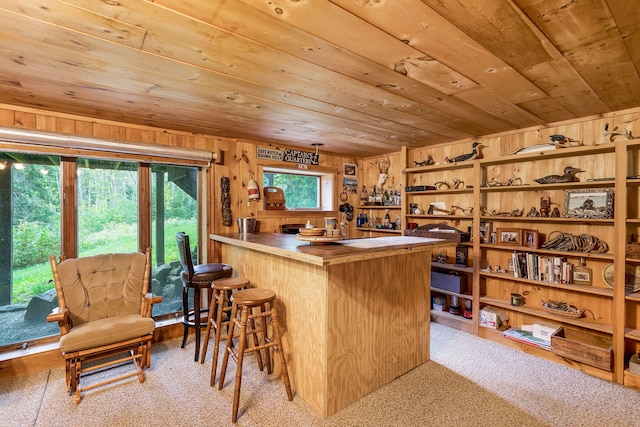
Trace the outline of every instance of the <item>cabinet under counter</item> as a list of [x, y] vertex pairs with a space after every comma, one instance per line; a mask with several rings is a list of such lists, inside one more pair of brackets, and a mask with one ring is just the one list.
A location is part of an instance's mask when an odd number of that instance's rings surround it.
[[261, 233], [251, 234], [211, 234], [216, 262], [232, 264], [236, 275], [248, 278], [252, 286], [270, 289], [277, 293], [276, 303], [280, 313], [284, 348], [293, 390], [321, 415], [328, 417], [398, 377], [429, 360], [430, 272], [432, 252], [455, 244], [443, 240], [400, 236], [345, 240], [327, 245], [311, 245], [297, 240], [295, 235]]

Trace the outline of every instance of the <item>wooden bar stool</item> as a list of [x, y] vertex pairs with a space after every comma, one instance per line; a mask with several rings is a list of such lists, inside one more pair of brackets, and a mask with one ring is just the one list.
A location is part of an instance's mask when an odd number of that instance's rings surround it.
[[[222, 263], [210, 263], [194, 265], [190, 249], [189, 236], [182, 232], [176, 233], [176, 239], [179, 251], [180, 261], [183, 268], [181, 275], [181, 280], [183, 284], [182, 302], [183, 306], [183, 337], [181, 348], [185, 347], [188, 336], [189, 328], [195, 328], [195, 350], [194, 361], [199, 361], [200, 343], [200, 336], [201, 328], [208, 325], [208, 320], [205, 324], [203, 317], [203, 313], [207, 313], [207, 318], [211, 316], [208, 308], [212, 297], [211, 288], [214, 281], [223, 278], [231, 277], [233, 273], [233, 269], [230, 265]], [[207, 303], [203, 305], [201, 302], [201, 293], [204, 288], [207, 292]], [[189, 309], [189, 289], [193, 289], [193, 308]]]
[[[222, 390], [229, 356], [233, 357], [237, 364], [232, 417], [232, 423], [237, 422], [241, 382], [243, 358], [245, 353], [255, 352], [261, 366], [261, 350], [265, 349], [267, 372], [272, 373], [270, 350], [271, 346], [280, 359], [283, 379], [285, 384], [287, 395], [289, 401], [293, 400], [285, 357], [282, 346], [277, 312], [273, 304], [276, 294], [271, 290], [256, 288], [248, 288], [234, 293], [231, 297], [232, 305], [230, 323], [227, 335], [226, 348], [222, 364], [218, 388]], [[255, 340], [254, 346], [248, 347], [248, 335], [253, 335]], [[233, 338], [239, 338], [237, 352], [233, 349], [232, 342]], [[268, 332], [269, 320], [271, 324], [272, 333], [270, 338]], [[256, 327], [256, 319], [260, 320], [260, 327]], [[262, 335], [262, 341], [257, 341], [258, 335]], [[234, 334], [236, 325], [239, 329], [238, 333]], [[240, 315], [238, 318], [238, 310], [240, 310]], [[247, 329], [247, 324], [252, 325]], [[253, 310], [258, 309], [256, 314]]]
[[225, 314], [230, 314], [232, 303], [228, 297], [233, 293], [248, 287], [250, 283], [249, 279], [239, 277], [233, 278], [226, 278], [215, 280], [213, 284], [213, 296], [209, 311], [210, 315], [206, 330], [200, 362], [202, 364], [205, 360], [212, 327], [215, 332], [211, 379], [211, 386], [214, 386], [219, 350], [219, 345], [221, 340], [226, 340], [229, 327], [229, 320], [225, 320]]

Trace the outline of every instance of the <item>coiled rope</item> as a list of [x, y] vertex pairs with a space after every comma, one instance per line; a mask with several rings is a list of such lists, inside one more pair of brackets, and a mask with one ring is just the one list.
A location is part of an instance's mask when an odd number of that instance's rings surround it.
[[605, 253], [609, 251], [609, 247], [607, 243], [592, 235], [585, 233], [577, 235], [555, 231], [554, 231], [549, 234], [549, 238], [541, 246], [542, 248], [562, 251], [585, 252], [592, 252]]

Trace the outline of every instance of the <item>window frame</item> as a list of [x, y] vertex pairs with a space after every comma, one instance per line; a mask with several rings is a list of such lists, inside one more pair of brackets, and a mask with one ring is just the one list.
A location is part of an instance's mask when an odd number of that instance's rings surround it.
[[[47, 137], [58, 138], [62, 141], [59, 145], [45, 143], [37, 138], [32, 141], [25, 137], [15, 139], [7, 138], [0, 142], [0, 151], [59, 157], [60, 161], [60, 256], [67, 258], [76, 258], [78, 254], [77, 177], [78, 159], [89, 158], [104, 160], [132, 162], [138, 164], [138, 249], [142, 251], [151, 246], [151, 230], [152, 226], [151, 207], [151, 164], [164, 164], [198, 167], [198, 237], [197, 241], [198, 253], [201, 259], [196, 262], [206, 262], [206, 240], [208, 236], [206, 228], [207, 223], [208, 187], [207, 175], [217, 155], [211, 151], [205, 150], [154, 145], [154, 154], [149, 154], [148, 144], [124, 143], [128, 147], [136, 146], [137, 152], [119, 152], [117, 143], [124, 142], [90, 138], [77, 137], [87, 142], [83, 147], [73, 148], [72, 143], [75, 137], [66, 134], [46, 133]], [[57, 341], [60, 335], [52, 335], [0, 346], [0, 352]], [[178, 311], [153, 317], [157, 320], [172, 319], [177, 316]], [[114, 142], [108, 148], [100, 146], [101, 141]]]
[[[286, 214], [294, 214], [302, 212], [312, 212], [325, 213], [335, 211], [337, 180], [338, 170], [334, 168], [320, 167], [310, 167], [306, 165], [300, 165], [290, 166], [279, 164], [258, 164], [257, 180], [262, 187], [264, 176], [264, 172], [313, 176], [320, 178], [319, 200], [320, 204], [320, 208], [285, 208], [285, 211], [277, 210], [278, 215]], [[263, 214], [271, 211], [264, 209], [264, 203], [260, 203], [258, 211]], [[265, 198], [261, 187], [261, 199]]]

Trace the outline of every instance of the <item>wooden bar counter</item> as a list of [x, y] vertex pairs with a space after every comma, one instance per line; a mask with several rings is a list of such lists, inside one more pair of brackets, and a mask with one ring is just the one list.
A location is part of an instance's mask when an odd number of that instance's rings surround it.
[[348, 240], [326, 245], [314, 245], [296, 240], [296, 235], [258, 233], [242, 234], [211, 235], [214, 245], [215, 261], [231, 264], [237, 275], [248, 278], [253, 286], [270, 289], [276, 292], [285, 349], [293, 391], [326, 418], [412, 369], [429, 360], [430, 268], [432, 252], [454, 243], [435, 239], [401, 236]]

